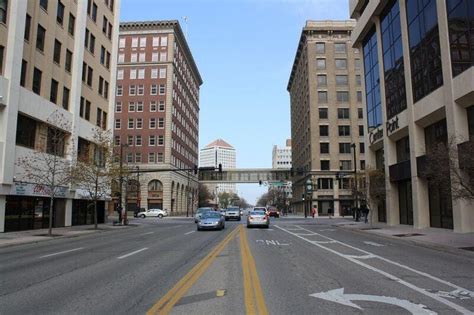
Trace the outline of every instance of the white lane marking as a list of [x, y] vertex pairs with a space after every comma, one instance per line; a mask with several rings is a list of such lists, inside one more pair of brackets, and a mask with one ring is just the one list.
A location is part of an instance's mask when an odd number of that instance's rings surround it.
[[351, 301], [364, 301], [377, 302], [394, 305], [398, 306], [405, 309], [413, 314], [422, 314], [433, 315], [438, 313], [429, 310], [424, 304], [416, 304], [410, 301], [406, 300], [398, 299], [394, 297], [382, 296], [371, 295], [355, 294], [344, 294], [344, 288], [339, 288], [341, 289], [336, 289], [325, 292], [323, 292], [312, 294], [310, 296], [326, 300], [348, 306], [358, 309], [363, 310], [360, 306]]
[[183, 235], [188, 235], [193, 233], [197, 231], [191, 231], [186, 233]]
[[291, 244], [285, 243], [280, 243], [279, 241], [275, 240], [263, 240], [260, 239], [256, 240], [256, 243], [260, 243], [264, 245], [268, 245], [283, 246], [288, 246]]
[[39, 257], [40, 258], [44, 258], [58, 255], [62, 254], [76, 251], [84, 249], [82, 247], [81, 248], [77, 248], [69, 250], [58, 252], [46, 255]]
[[358, 259], [366, 259], [377, 258], [373, 255], [359, 255], [361, 256], [357, 255], [345, 255], [345, 257], [348, 257]]
[[145, 247], [145, 248], [140, 249], [135, 251], [119, 257], [117, 257], [117, 259], [121, 259], [126, 258], [130, 256], [146, 250], [149, 249]]
[[377, 247], [381, 247], [385, 246], [385, 245], [370, 241], [364, 241], [365, 244], [370, 245]]
[[[333, 253], [350, 261], [361, 266], [380, 274], [411, 289], [429, 297], [452, 308], [461, 313], [466, 314], [471, 314], [471, 311], [446, 299], [408, 282], [389, 273], [381, 270], [347, 255], [322, 245], [314, 242], [276, 225], [274, 225], [278, 228], [305, 241], [310, 243], [320, 248]], [[456, 289], [471, 292], [471, 291], [426, 273], [414, 269], [369, 252], [330, 238], [323, 235], [320, 236], [328, 239], [345, 246], [373, 256], [388, 263], [398, 266], [429, 278], [433, 280], [452, 287]]]
[[149, 232], [141, 234], [142, 235], [149, 235], [155, 233], [153, 232]]
[[321, 229], [323, 230], [318, 230], [321, 231], [337, 231], [334, 229]]

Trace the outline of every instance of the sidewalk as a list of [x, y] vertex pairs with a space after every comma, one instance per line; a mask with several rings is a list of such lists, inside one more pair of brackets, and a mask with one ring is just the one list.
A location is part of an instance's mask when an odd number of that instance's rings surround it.
[[372, 223], [356, 222], [352, 219], [348, 219], [341, 222], [340, 221], [334, 224], [339, 227], [362, 232], [376, 234], [381, 236], [414, 242], [434, 247], [438, 247], [461, 249], [474, 253], [474, 233], [456, 233], [451, 230], [436, 228], [431, 228], [417, 229], [407, 225], [401, 225], [389, 226], [379, 223]]
[[115, 226], [112, 224], [113, 220], [110, 216], [108, 222], [103, 224], [98, 224], [98, 229], [94, 230], [94, 225], [84, 225], [67, 227], [53, 228], [52, 232], [53, 236], [48, 236], [48, 229], [43, 229], [29, 230], [14, 232], [0, 233], [0, 248], [16, 245], [46, 241], [53, 239], [77, 237], [78, 236], [96, 233], [100, 233], [118, 229], [124, 229], [132, 227], [134, 225], [122, 226]]

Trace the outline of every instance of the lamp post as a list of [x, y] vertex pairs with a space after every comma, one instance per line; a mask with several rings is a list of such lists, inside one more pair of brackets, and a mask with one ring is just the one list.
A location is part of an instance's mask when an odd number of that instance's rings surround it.
[[[312, 181], [309, 177], [305, 183], [305, 190], [308, 200], [309, 198], [310, 204], [312, 201], [312, 196], [313, 186]], [[304, 205], [304, 213], [306, 219], [307, 217], [307, 201]]]
[[[354, 168], [353, 173], [354, 171], [354, 182], [355, 206], [355, 210], [357, 213], [358, 207], [358, 188], [357, 173], [356, 148], [356, 144], [352, 142], [351, 147], [353, 152]], [[358, 221], [358, 216], [356, 212], [356, 221]]]
[[141, 202], [141, 192], [140, 175], [140, 168], [137, 164], [136, 168], [137, 172], [137, 206], [138, 210], [140, 210]]

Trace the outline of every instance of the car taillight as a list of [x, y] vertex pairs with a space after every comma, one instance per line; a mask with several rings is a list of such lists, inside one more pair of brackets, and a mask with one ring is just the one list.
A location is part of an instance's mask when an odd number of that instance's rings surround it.
[[266, 214], [263, 219], [266, 220], [268, 218]]

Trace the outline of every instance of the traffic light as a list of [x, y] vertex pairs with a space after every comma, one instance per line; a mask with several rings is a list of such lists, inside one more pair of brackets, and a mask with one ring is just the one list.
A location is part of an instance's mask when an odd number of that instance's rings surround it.
[[195, 164], [194, 167], [194, 174], [197, 175], [198, 173], [198, 165]]
[[219, 173], [222, 173], [222, 165], [223, 164], [219, 163], [218, 168]]

